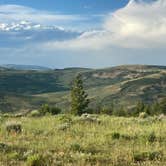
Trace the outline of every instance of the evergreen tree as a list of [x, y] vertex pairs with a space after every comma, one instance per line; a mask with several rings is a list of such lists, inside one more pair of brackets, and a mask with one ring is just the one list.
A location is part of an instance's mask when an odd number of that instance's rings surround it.
[[141, 101], [140, 100], [136, 106], [135, 111], [136, 116], [137, 115], [140, 115], [138, 114], [145, 111], [145, 104]]
[[82, 78], [80, 74], [78, 74], [75, 79], [73, 83], [72, 89], [71, 92], [71, 112], [75, 115], [83, 115], [81, 114], [86, 113], [86, 108], [88, 107], [89, 101], [87, 93], [84, 91]]
[[166, 98], [165, 98], [160, 102], [160, 106], [162, 113], [166, 114]]

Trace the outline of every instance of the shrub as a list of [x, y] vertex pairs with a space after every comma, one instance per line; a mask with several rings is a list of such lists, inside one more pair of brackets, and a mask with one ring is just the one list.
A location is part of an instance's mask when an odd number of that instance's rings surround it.
[[139, 114], [139, 118], [140, 118], [144, 119], [148, 117], [148, 114], [146, 112], [142, 112]]
[[41, 115], [47, 115], [45, 114], [49, 113], [50, 108], [48, 104], [43, 104], [41, 108], [40, 107], [39, 111]]
[[166, 116], [163, 114], [162, 114], [158, 116], [157, 120], [161, 121], [165, 119], [166, 119]]
[[61, 113], [63, 111], [61, 109], [56, 107], [53, 107], [49, 109], [49, 113], [52, 115], [56, 115]]
[[122, 108], [118, 109], [117, 109], [113, 111], [113, 115], [115, 116], [122, 117], [128, 116], [127, 115], [126, 111]]
[[9, 150], [10, 148], [7, 144], [1, 143], [0, 144], [0, 152], [5, 152]]
[[160, 159], [163, 155], [163, 153], [159, 151], [152, 151], [154, 152], [150, 152], [148, 158], [150, 159], [148, 160], [153, 160]]
[[112, 134], [112, 139], [119, 139], [120, 137], [120, 133], [116, 132], [115, 132], [113, 133]]
[[7, 132], [10, 133], [12, 132], [17, 133], [21, 133], [22, 129], [22, 127], [20, 123], [16, 122], [7, 122], [6, 127]]
[[148, 136], [147, 139], [148, 137], [148, 141], [152, 143], [152, 142], [156, 141], [156, 137], [157, 138], [155, 134], [155, 132], [151, 132]]
[[137, 139], [137, 136], [132, 136], [123, 134], [122, 136], [121, 134], [121, 138], [125, 139], [123, 140], [128, 140]]
[[70, 149], [75, 152], [80, 152], [81, 151], [81, 147], [78, 143], [74, 143], [73, 145], [72, 143]]
[[58, 130], [64, 131], [70, 128], [70, 124], [69, 123], [65, 123], [63, 124], [59, 126], [58, 125]]
[[46, 165], [42, 156], [37, 154], [33, 155], [30, 155], [27, 159], [27, 165], [30, 166], [46, 166]]
[[64, 123], [72, 123], [73, 120], [71, 115], [69, 115], [65, 114], [65, 115], [60, 116], [60, 121]]
[[89, 154], [89, 153], [93, 155], [99, 153], [101, 153], [102, 149], [99, 149], [98, 146], [90, 144], [87, 144], [89, 145], [85, 145], [87, 146], [83, 148], [82, 151], [83, 152]]
[[138, 153], [134, 153], [133, 156], [134, 161], [137, 162], [144, 161], [148, 159], [148, 153], [146, 152], [136, 152]]
[[8, 154], [7, 157], [10, 161], [10, 159], [16, 160], [19, 160], [20, 159], [20, 155], [16, 152], [12, 152]]
[[46, 115], [47, 114], [56, 115], [62, 112], [60, 108], [55, 107], [51, 107], [47, 104], [46, 104], [42, 105], [42, 106], [39, 111], [42, 116]]
[[83, 122], [96, 123], [100, 124], [101, 122], [98, 118], [97, 116], [89, 114], [82, 114], [82, 115], [78, 120], [78, 122]]
[[100, 112], [100, 114], [112, 115], [113, 111], [113, 109], [111, 108], [102, 108]]
[[29, 115], [31, 117], [37, 117], [41, 116], [41, 114], [38, 110], [34, 110], [30, 112]]
[[140, 152], [134, 153], [133, 158], [135, 162], [145, 161], [148, 160], [152, 161], [158, 159], [160, 159], [162, 157], [163, 153], [159, 151], [153, 151], [151, 152]]

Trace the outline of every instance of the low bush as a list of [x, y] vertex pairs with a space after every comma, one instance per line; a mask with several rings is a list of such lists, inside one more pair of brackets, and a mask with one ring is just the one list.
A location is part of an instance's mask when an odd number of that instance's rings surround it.
[[56, 107], [52, 107], [49, 109], [49, 113], [52, 115], [56, 115], [61, 113], [62, 111], [60, 108]]
[[22, 127], [20, 123], [16, 122], [7, 122], [6, 125], [6, 129], [8, 133], [13, 133], [11, 132], [16, 133], [21, 133], [22, 131]]
[[156, 141], [157, 137], [156, 138], [155, 132], [151, 132], [147, 137], [149, 143], [150, 142], [151, 143]]
[[72, 123], [73, 121], [72, 116], [68, 114], [63, 114], [65, 115], [60, 116], [59, 120], [63, 123]]
[[139, 118], [140, 118], [144, 119], [148, 117], [148, 114], [146, 112], [142, 112], [139, 114]]
[[166, 116], [164, 114], [160, 114], [157, 119], [157, 120], [161, 121], [165, 119], [166, 119]]
[[114, 110], [112, 114], [115, 116], [120, 117], [126, 117], [127, 115], [127, 113], [125, 109], [121, 108]]
[[8, 160], [19, 160], [20, 156], [19, 153], [15, 152], [12, 152], [7, 155]]
[[71, 144], [70, 149], [75, 152], [80, 152], [81, 150], [81, 146], [77, 143], [73, 143], [75, 144]]
[[55, 115], [59, 114], [63, 111], [59, 108], [57, 107], [51, 107], [47, 104], [46, 104], [42, 105], [42, 106], [39, 110], [40, 114], [43, 116], [48, 114]]
[[0, 152], [5, 152], [9, 150], [10, 148], [7, 144], [3, 143], [0, 143]]
[[41, 115], [41, 114], [38, 110], [34, 110], [30, 112], [28, 116], [31, 117], [40, 117]]
[[89, 114], [82, 114], [82, 115], [78, 120], [77, 118], [77, 122], [78, 122], [82, 123], [80, 122], [87, 123], [85, 122], [91, 123], [95, 123], [100, 124], [101, 123], [100, 118], [99, 120], [97, 115]]
[[151, 152], [138, 152], [134, 153], [133, 158], [135, 162], [142, 162], [148, 160], [152, 161], [153, 160], [160, 159], [162, 157], [163, 153], [160, 151], [153, 151]]
[[64, 131], [70, 128], [70, 124], [69, 123], [65, 123], [63, 124], [62, 124], [58, 126], [58, 130], [63, 131]]
[[111, 137], [112, 135], [112, 139], [120, 139], [120, 135], [121, 137], [120, 133], [116, 132], [112, 133]]

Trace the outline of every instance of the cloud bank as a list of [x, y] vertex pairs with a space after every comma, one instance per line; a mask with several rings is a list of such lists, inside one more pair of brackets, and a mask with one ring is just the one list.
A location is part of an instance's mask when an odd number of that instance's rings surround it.
[[85, 48], [93, 50], [94, 49], [104, 49], [108, 47], [113, 47], [111, 46], [126, 48], [138, 48], [142, 49], [159, 48], [165, 48], [166, 40], [165, 36], [166, 36], [166, 0], [159, 0], [154, 2], [148, 3], [141, 0], [131, 0], [126, 7], [125, 7], [107, 15], [105, 18], [104, 24], [102, 25], [103, 29], [99, 31], [92, 31], [86, 32], [77, 38], [73, 40], [65, 42], [62, 44], [57, 42], [53, 43], [47, 43], [46, 46], [52, 48], [57, 48], [55, 49], [62, 48], [63, 50], [63, 45], [67, 49], [80, 49]]

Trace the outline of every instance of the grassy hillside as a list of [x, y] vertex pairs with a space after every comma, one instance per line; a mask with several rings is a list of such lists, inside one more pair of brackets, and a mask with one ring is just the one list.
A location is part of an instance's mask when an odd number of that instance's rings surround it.
[[152, 102], [160, 99], [166, 96], [166, 67], [162, 66], [152, 66], [134, 65], [129, 66], [122, 66], [97, 70], [80, 68], [69, 68], [60, 70], [40, 71], [12, 70], [1, 68], [0, 73], [0, 110], [6, 111], [11, 110], [29, 109], [33, 108], [38, 107], [43, 103], [48, 103], [52, 105], [56, 105], [64, 108], [68, 108], [69, 100], [69, 91], [71, 87], [71, 83], [73, 79], [77, 73], [82, 73], [83, 77], [84, 84], [87, 91], [91, 100], [91, 106], [94, 107], [99, 104], [102, 106], [108, 106], [108, 107], [114, 103], [119, 106], [124, 106], [131, 107], [135, 104], [140, 100], [142, 100], [147, 103], [151, 103]]
[[[94, 165], [105, 166], [138, 166], [142, 165], [149, 166], [164, 166], [166, 161], [166, 122], [165, 118], [159, 120], [158, 117], [149, 117], [145, 119], [135, 118], [119, 118], [107, 116], [97, 116], [91, 115], [93, 120], [94, 121], [89, 121], [83, 118], [66, 115], [61, 115], [54, 117], [48, 116], [40, 118], [32, 118], [28, 117], [18, 118], [5, 118], [1, 117], [0, 126], [0, 166], [19, 166], [36, 165], [33, 163], [38, 163], [38, 165], [43, 166], [47, 165], [52, 166], [58, 166], [66, 165], [81, 166], [85, 165], [90, 166]], [[22, 129], [22, 133], [8, 132], [6, 127], [15, 124], [21, 125]]]

